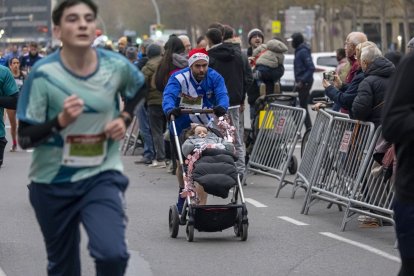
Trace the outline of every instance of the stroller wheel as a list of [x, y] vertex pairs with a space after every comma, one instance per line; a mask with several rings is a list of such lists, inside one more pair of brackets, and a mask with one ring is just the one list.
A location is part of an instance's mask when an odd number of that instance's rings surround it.
[[293, 175], [294, 174], [297, 172], [298, 166], [297, 158], [294, 156], [293, 155], [291, 159], [288, 167], [289, 173]]
[[194, 225], [187, 224], [186, 231], [187, 237], [187, 241], [189, 242], [193, 242], [194, 236]]
[[240, 233], [240, 237], [241, 241], [246, 241], [248, 236], [248, 223], [243, 223], [242, 225], [241, 223]]
[[176, 205], [171, 205], [169, 211], [169, 231], [170, 237], [175, 238], [177, 237], [179, 229], [179, 217], [178, 210]]
[[242, 224], [241, 222], [242, 220], [242, 209], [240, 208], [237, 209], [237, 214], [234, 226], [233, 229], [234, 227], [234, 232], [236, 236], [236, 237], [240, 237], [240, 232]]

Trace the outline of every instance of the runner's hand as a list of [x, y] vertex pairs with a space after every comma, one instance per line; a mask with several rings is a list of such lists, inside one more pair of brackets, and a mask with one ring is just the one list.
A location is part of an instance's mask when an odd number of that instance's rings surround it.
[[63, 111], [59, 113], [58, 118], [58, 120], [60, 127], [64, 128], [66, 127], [73, 122], [82, 114], [84, 106], [84, 103], [82, 99], [75, 95], [71, 95], [64, 100], [63, 107]]
[[123, 119], [119, 117], [110, 122], [106, 124], [104, 131], [107, 138], [117, 141], [121, 140], [124, 136], [126, 132], [126, 127], [124, 119]]

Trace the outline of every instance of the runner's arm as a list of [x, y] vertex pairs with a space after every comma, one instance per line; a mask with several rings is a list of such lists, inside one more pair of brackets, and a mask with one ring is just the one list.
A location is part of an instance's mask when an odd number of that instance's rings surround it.
[[20, 93], [15, 93], [10, 96], [0, 96], [0, 106], [1, 108], [14, 109], [15, 111], [17, 104], [18, 98], [18, 94]]
[[24, 149], [35, 147], [42, 143], [62, 129], [58, 121], [58, 117], [51, 120], [44, 123], [35, 125], [27, 123], [23, 121], [19, 121], [18, 134], [18, 141], [21, 148]]

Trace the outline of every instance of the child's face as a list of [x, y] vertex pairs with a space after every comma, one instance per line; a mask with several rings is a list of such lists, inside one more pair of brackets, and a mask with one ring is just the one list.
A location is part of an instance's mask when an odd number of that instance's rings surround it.
[[206, 127], [201, 126], [197, 126], [194, 131], [195, 131], [195, 135], [200, 138], [204, 138], [206, 137], [208, 132]]

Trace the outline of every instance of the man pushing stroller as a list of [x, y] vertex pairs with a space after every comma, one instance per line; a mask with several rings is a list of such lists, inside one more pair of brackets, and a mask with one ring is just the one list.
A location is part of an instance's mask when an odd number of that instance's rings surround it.
[[[191, 122], [206, 125], [211, 124], [214, 119], [210, 114], [181, 114], [181, 108], [192, 109], [199, 109], [212, 108], [217, 117], [223, 116], [227, 111], [229, 104], [229, 100], [227, 91], [223, 77], [214, 70], [208, 67], [209, 58], [206, 49], [192, 49], [189, 53], [188, 67], [172, 74], [163, 93], [163, 110], [169, 120], [174, 114], [177, 133], [179, 136], [183, 130], [190, 127]], [[180, 193], [184, 187], [183, 174], [181, 166], [177, 166], [177, 175], [179, 186], [179, 190], [177, 206], [179, 212], [181, 213], [185, 199], [181, 197]], [[173, 144], [174, 151], [177, 153], [176, 145]], [[169, 128], [172, 136], [173, 134], [171, 125]]]

